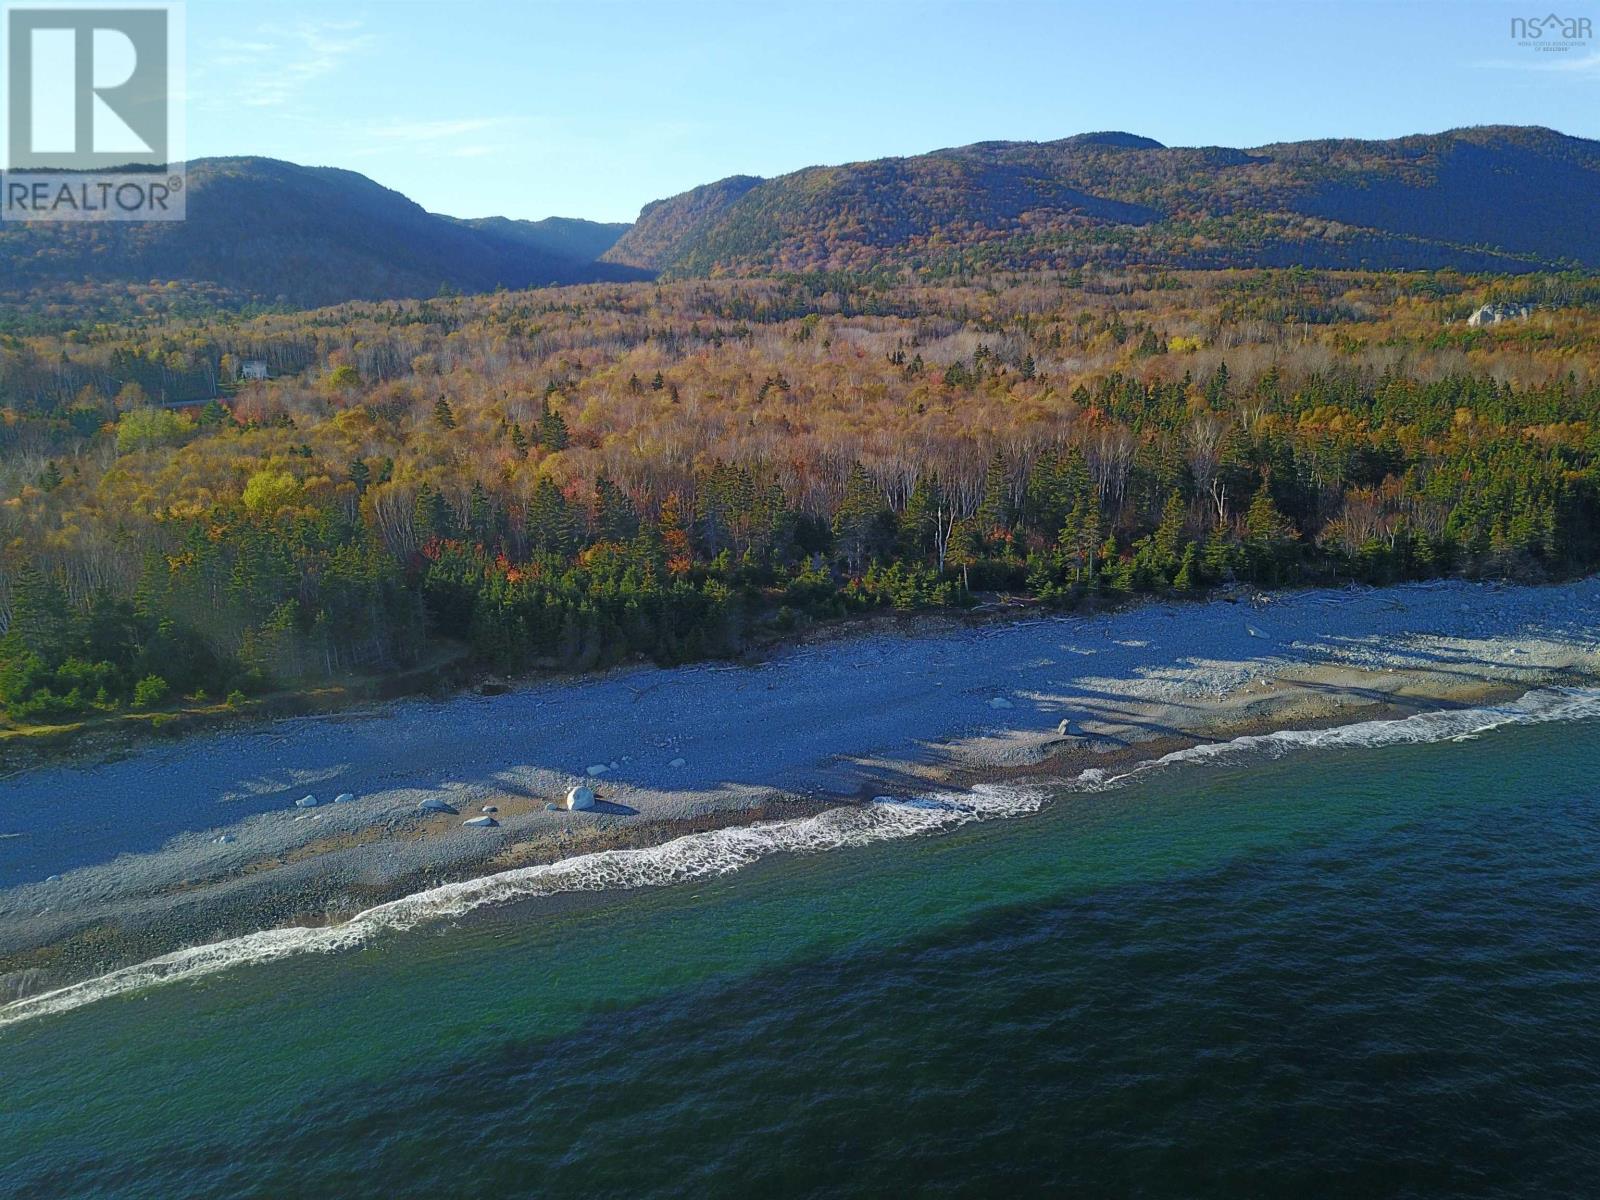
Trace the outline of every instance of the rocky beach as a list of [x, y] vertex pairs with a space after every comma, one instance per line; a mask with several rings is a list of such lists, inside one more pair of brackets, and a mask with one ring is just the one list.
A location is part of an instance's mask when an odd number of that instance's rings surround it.
[[[1500, 703], [1541, 685], [1586, 684], [1600, 674], [1600, 579], [1542, 587], [1456, 583], [1242, 595], [1200, 603], [1151, 603], [1101, 615], [1039, 615], [977, 624], [936, 616], [891, 631], [822, 637], [755, 662], [620, 670], [599, 676], [527, 683], [500, 695], [396, 702], [369, 710], [301, 718], [140, 748], [117, 759], [42, 766], [0, 781], [0, 999], [17, 1000], [164, 955], [262, 931], [342, 928], [357, 914], [433, 889], [666, 842], [712, 829], [817, 817], [886, 796], [910, 798], [995, 784], [1111, 772], [1189, 747], [1253, 735]], [[592, 810], [566, 811], [567, 792], [586, 785], [597, 794]]]

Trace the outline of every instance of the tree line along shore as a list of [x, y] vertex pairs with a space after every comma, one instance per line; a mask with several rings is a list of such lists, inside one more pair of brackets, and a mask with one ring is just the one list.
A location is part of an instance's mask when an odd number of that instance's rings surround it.
[[[0, 333], [0, 705], [13, 726], [248, 697], [412, 669], [446, 640], [464, 644], [479, 670], [585, 669], [643, 657], [666, 663], [736, 653], [751, 639], [855, 612], [967, 606], [995, 591], [1069, 608], [1140, 594], [1200, 593], [1233, 581], [1283, 585], [1461, 576], [1550, 580], [1590, 571], [1598, 561], [1600, 283], [1582, 277], [1289, 271], [1051, 273], [938, 281], [829, 275], [753, 280], [591, 286], [257, 314], [217, 309], [141, 322], [96, 323], [90, 307], [62, 327]], [[1493, 300], [1517, 317], [1473, 326], [1465, 318]]]

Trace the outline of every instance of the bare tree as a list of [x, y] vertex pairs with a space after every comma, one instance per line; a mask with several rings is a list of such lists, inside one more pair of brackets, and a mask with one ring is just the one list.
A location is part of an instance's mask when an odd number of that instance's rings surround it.
[[955, 508], [941, 496], [936, 511], [934, 538], [938, 562], [938, 568], [941, 576], [945, 570], [949, 547], [957, 519]]
[[1091, 432], [1084, 442], [1085, 459], [1101, 503], [1112, 508], [1119, 507], [1123, 500], [1135, 450], [1135, 440], [1130, 430], [1119, 424], [1102, 424]]
[[1186, 458], [1198, 490], [1203, 493], [1211, 494], [1217, 475], [1230, 424], [1225, 416], [1209, 411], [1201, 411], [1192, 416], [1185, 431]]
[[371, 490], [373, 520], [379, 533], [390, 552], [400, 559], [405, 560], [416, 550], [419, 543], [415, 525], [415, 488], [392, 483], [387, 483]]

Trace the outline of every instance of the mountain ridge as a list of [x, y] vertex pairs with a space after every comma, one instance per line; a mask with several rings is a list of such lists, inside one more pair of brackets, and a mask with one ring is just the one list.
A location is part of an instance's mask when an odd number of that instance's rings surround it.
[[0, 279], [11, 294], [46, 295], [84, 285], [189, 282], [247, 299], [300, 306], [575, 283], [819, 271], [914, 270], [933, 277], [966, 271], [1144, 267], [1216, 269], [1264, 267], [1440, 269], [1499, 272], [1600, 268], [1600, 143], [1536, 126], [1479, 126], [1385, 140], [1327, 138], [1252, 147], [1173, 147], [1123, 130], [1084, 133], [1046, 142], [986, 141], [914, 155], [808, 167], [769, 179], [736, 174], [645, 205], [633, 225], [554, 217], [532, 221], [501, 217], [463, 219], [437, 214], [356, 172], [242, 155], [189, 163], [188, 219], [182, 223], [6, 224], [0, 227]]
[[1047, 142], [986, 141], [917, 155], [813, 167], [754, 182], [740, 176], [646, 205], [633, 227], [602, 257], [607, 261], [678, 276], [909, 267], [925, 270], [1070, 268], [1090, 265], [1380, 267], [1519, 271], [1600, 266], [1600, 143], [1537, 126], [1478, 126], [1384, 140], [1328, 138], [1251, 147], [1174, 147], [1121, 131], [1081, 134]]
[[352, 300], [429, 296], [445, 288], [467, 291], [648, 278], [648, 272], [558, 250], [595, 234], [559, 218], [556, 225], [500, 219], [504, 224], [464, 221], [428, 212], [409, 198], [356, 172], [334, 167], [311, 167], [253, 155], [194, 160], [187, 165], [187, 216], [182, 222], [8, 223], [0, 227], [0, 276], [9, 288], [26, 291], [84, 283], [142, 283], [153, 279], [212, 284], [250, 298], [309, 307]]
[[479, 218], [451, 218], [459, 223], [527, 244], [550, 253], [582, 262], [593, 262], [608, 250], [632, 225], [627, 222], [598, 222], [580, 218], [554, 216], [536, 220], [491, 216]]

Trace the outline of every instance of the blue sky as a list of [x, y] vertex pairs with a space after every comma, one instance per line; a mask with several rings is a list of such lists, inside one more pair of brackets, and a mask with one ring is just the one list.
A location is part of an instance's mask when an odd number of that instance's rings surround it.
[[[814, 164], [905, 154], [987, 139], [1051, 139], [1089, 130], [1124, 129], [1174, 144], [1250, 145], [1320, 136], [1385, 137], [1483, 123], [1545, 124], [1581, 136], [1600, 137], [1600, 39], [1561, 55], [1519, 46], [1509, 27], [1527, 3], [1419, 2], [1140, 3], [1010, 0], [693, 3], [503, 3], [498, 0], [386, 0], [376, 3], [192, 0], [187, 4], [189, 155], [257, 154], [357, 170], [439, 212], [632, 220], [641, 204], [734, 173], [772, 175]], [[1600, 4], [1563, 2], [1562, 15], [1588, 15], [1600, 28]]]

